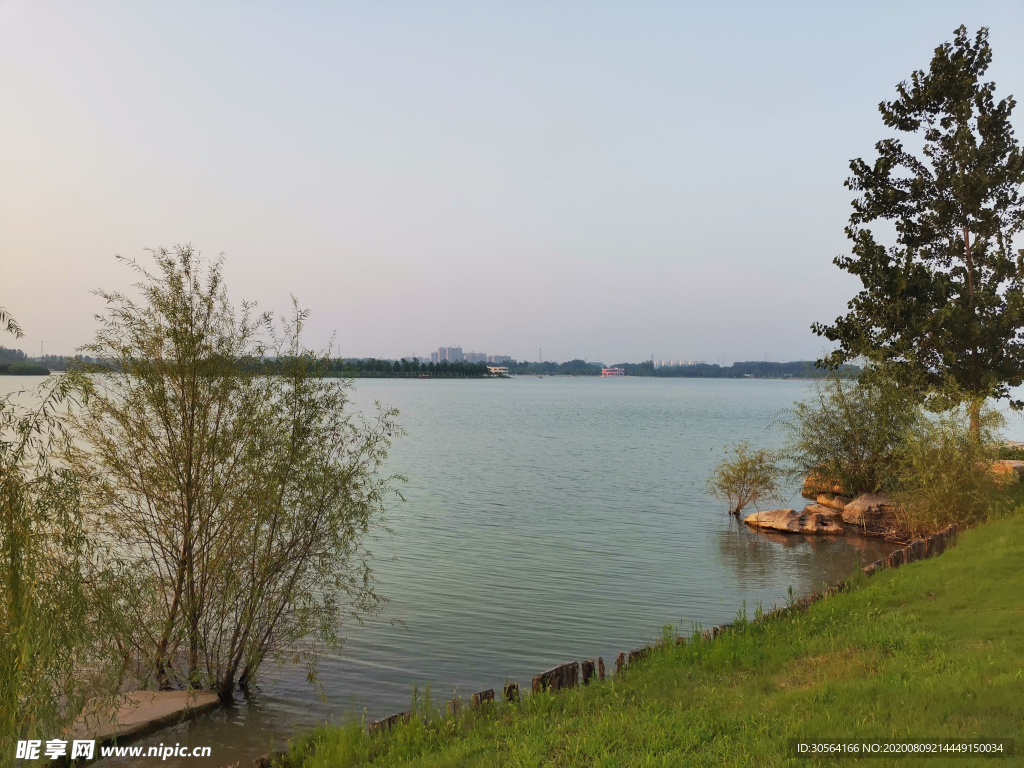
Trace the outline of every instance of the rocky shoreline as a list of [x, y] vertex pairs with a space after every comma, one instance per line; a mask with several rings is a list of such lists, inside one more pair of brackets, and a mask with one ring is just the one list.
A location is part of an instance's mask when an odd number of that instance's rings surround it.
[[[837, 485], [811, 474], [804, 481], [802, 496], [813, 501], [801, 511], [792, 508], [758, 511], [743, 518], [746, 524], [757, 528], [788, 533], [837, 536], [849, 532], [891, 538], [896, 526], [897, 504], [884, 494], [866, 493], [852, 498], [843, 495], [843, 489]], [[1010, 460], [996, 460], [992, 466], [992, 472], [1006, 484], [1019, 483], [1024, 477], [1024, 461]]]

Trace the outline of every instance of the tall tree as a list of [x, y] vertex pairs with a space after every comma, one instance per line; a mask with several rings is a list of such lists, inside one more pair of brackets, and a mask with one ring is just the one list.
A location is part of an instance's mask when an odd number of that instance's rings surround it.
[[[938, 409], [962, 402], [971, 404], [972, 426], [977, 431], [980, 405], [987, 398], [1009, 398], [1009, 389], [1024, 382], [1024, 251], [1013, 252], [1013, 239], [1024, 227], [1024, 158], [1009, 121], [1015, 102], [1011, 96], [996, 102], [994, 82], [981, 82], [993, 58], [985, 27], [971, 39], [962, 25], [951, 42], [937, 47], [928, 72], [916, 71], [897, 87], [898, 99], [878, 105], [886, 126], [907, 134], [921, 148], [915, 153], [895, 137], [878, 142], [874, 164], [855, 158], [846, 186], [858, 193], [846, 232], [853, 244], [852, 255], [838, 256], [833, 263], [861, 279], [864, 288], [849, 302], [849, 313], [827, 326], [816, 322], [811, 329], [840, 345], [818, 364], [833, 368], [861, 355], [881, 365], [900, 382], [920, 390]], [[886, 248], [866, 225], [880, 220], [895, 225], [895, 244]]]
[[304, 311], [280, 325], [245, 303], [238, 312], [229, 301], [218, 260], [207, 265], [190, 246], [155, 251], [156, 272], [139, 268], [141, 300], [118, 292], [100, 293], [107, 303], [95, 341], [85, 348], [104, 363], [92, 367], [97, 385], [76, 419], [77, 439], [73, 465], [88, 488], [89, 513], [104, 524], [104, 533], [116, 555], [128, 565], [141, 598], [125, 608], [132, 628], [132, 654], [149, 670], [157, 687], [210, 687], [228, 701], [237, 686], [252, 686], [265, 659], [304, 659], [312, 680], [320, 651], [341, 642], [338, 632], [343, 620], [378, 610], [383, 600], [375, 592], [366, 540], [380, 525], [392, 479], [378, 474], [396, 429], [393, 410], [380, 410], [370, 423], [348, 408], [348, 382], [325, 378], [331, 362], [300, 345]]

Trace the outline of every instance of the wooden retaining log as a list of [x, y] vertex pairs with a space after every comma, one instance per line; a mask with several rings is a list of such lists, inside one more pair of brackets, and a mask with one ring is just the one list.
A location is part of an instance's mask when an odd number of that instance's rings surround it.
[[896, 550], [890, 553], [886, 559], [886, 566], [889, 568], [897, 568], [904, 563], [903, 562], [904, 555], [903, 550]]
[[616, 675], [618, 675], [626, 665], [625, 654], [621, 652], [617, 655], [616, 662]]
[[925, 540], [921, 539], [917, 539], [912, 541], [908, 548], [910, 551], [910, 562], [921, 560], [927, 558], [927, 544]]
[[485, 703], [494, 701], [495, 695], [494, 689], [487, 689], [487, 690], [472, 694], [471, 700], [473, 709], [479, 709]]
[[391, 730], [395, 726], [400, 723], [408, 723], [411, 721], [412, 711], [407, 711], [394, 714], [386, 718], [370, 723], [368, 727], [368, 734], [379, 733]]
[[824, 596], [826, 597], [830, 597], [840, 593], [845, 590], [846, 586], [846, 581], [841, 581], [836, 584], [830, 587], [825, 591]]
[[461, 697], [456, 697], [446, 703], [446, 709], [448, 713], [457, 718], [460, 715], [462, 706], [462, 701]]
[[603, 657], [598, 657], [598, 669], [599, 681], [604, 682], [606, 674], [604, 660], [603, 662]]
[[519, 700], [519, 687], [518, 683], [506, 683], [503, 688], [503, 697], [506, 702], [515, 702]]
[[651, 647], [643, 647], [629, 652], [628, 657], [628, 662], [630, 665], [641, 660], [651, 653]]
[[581, 676], [583, 685], [588, 685], [596, 673], [596, 663], [594, 659], [588, 659], [583, 661], [581, 667]]
[[578, 684], [579, 662], [572, 662], [557, 666], [534, 677], [532, 681], [532, 689], [534, 693], [544, 690], [556, 691], [565, 688], [574, 687]]

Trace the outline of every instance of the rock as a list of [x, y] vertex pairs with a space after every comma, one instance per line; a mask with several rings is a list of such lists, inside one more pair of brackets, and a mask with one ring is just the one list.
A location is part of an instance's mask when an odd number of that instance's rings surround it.
[[802, 497], [814, 500], [821, 494], [839, 494], [843, 491], [842, 487], [835, 482], [827, 479], [817, 473], [812, 472], [805, 477], [802, 493]]
[[823, 514], [816, 513], [802, 514], [793, 509], [781, 509], [755, 513], [746, 517], [744, 522], [751, 526], [756, 527], [793, 533], [828, 534], [842, 534], [844, 530], [842, 524]]
[[819, 503], [805, 505], [802, 515], [809, 515], [816, 514], [838, 523], [842, 523], [842, 514], [841, 510], [829, 506], [825, 506]]
[[819, 494], [816, 498], [816, 504], [828, 507], [842, 511], [846, 505], [850, 503], [851, 499], [841, 495], [828, 493], [830, 494]]
[[1005, 477], [1010, 483], [1019, 482], [1024, 474], [1024, 461], [1014, 460], [997, 460], [993, 462], [992, 469], [994, 474]]
[[865, 527], [869, 527], [877, 525], [891, 518], [895, 511], [895, 504], [886, 496], [879, 494], [862, 494], [846, 505], [842, 512], [842, 518], [845, 523]]
[[113, 738], [124, 739], [153, 729], [160, 725], [180, 722], [185, 717], [190, 717], [219, 706], [219, 696], [213, 691], [194, 690], [190, 691], [135, 691], [120, 694], [115, 702], [117, 709], [106, 706], [101, 707], [102, 713], [83, 714], [76, 718], [71, 727], [72, 739], [93, 739], [103, 741]]

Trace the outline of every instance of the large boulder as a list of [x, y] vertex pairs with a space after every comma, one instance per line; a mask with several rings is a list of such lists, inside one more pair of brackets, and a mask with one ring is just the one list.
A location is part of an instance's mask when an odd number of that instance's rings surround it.
[[893, 517], [896, 508], [894, 503], [886, 496], [879, 494], [862, 494], [846, 505], [842, 511], [842, 520], [847, 524], [871, 528], [884, 523]]
[[846, 505], [850, 503], [851, 499], [845, 496], [829, 493], [831, 494], [819, 494], [816, 498], [816, 504], [826, 506], [840, 511], [844, 509]]
[[824, 534], [842, 534], [844, 530], [842, 524], [822, 514], [814, 513], [807, 514], [798, 512], [794, 509], [780, 509], [754, 513], [745, 518], [745, 523], [754, 527], [793, 533]]
[[801, 514], [810, 515], [816, 514], [838, 523], [842, 523], [842, 510], [832, 507], [823, 505], [819, 503], [807, 504]]

